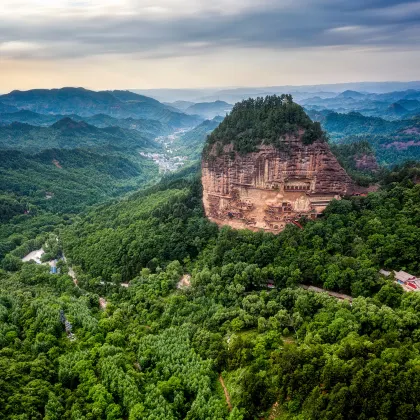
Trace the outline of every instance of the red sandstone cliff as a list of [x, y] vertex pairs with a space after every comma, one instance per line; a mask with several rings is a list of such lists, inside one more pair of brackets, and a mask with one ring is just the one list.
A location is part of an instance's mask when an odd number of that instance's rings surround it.
[[373, 154], [369, 155], [363, 155], [355, 158], [355, 162], [356, 168], [360, 170], [364, 170], [377, 171], [379, 168], [376, 158]]
[[327, 205], [333, 199], [351, 193], [353, 183], [330, 150], [326, 142], [316, 141], [308, 145], [302, 143], [303, 130], [298, 136], [284, 136], [279, 150], [273, 146], [261, 145], [257, 147], [258, 151], [242, 155], [234, 151], [231, 144], [225, 145], [220, 153], [220, 146], [214, 144], [202, 161], [203, 201], [207, 217], [220, 225], [229, 225], [235, 228], [263, 229], [267, 231], [280, 232], [286, 224], [297, 220], [303, 216], [314, 219]]

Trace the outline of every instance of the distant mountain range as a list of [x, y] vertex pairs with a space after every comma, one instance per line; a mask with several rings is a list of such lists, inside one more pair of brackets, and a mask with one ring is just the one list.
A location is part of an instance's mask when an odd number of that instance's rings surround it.
[[98, 114], [105, 114], [117, 118], [152, 119], [175, 128], [192, 127], [200, 123], [202, 119], [193, 115], [188, 115], [161, 103], [157, 100], [128, 91], [92, 91], [82, 88], [63, 88], [61, 89], [38, 89], [26, 91], [13, 91], [0, 97], [0, 113], [10, 113], [19, 110], [25, 110], [43, 114], [71, 115], [76, 114], [82, 117], [89, 117]]
[[23, 123], [15, 122], [9, 125], [0, 127], [0, 148], [9, 149], [24, 150], [34, 152], [54, 148], [72, 149], [79, 148], [95, 148], [99, 146], [103, 147], [108, 146], [116, 150], [128, 151], [129, 150], [157, 150], [162, 147], [151, 139], [134, 130], [129, 130], [118, 127], [99, 128], [89, 124], [84, 121], [78, 121], [66, 117], [47, 127], [35, 126]]
[[420, 114], [420, 90], [414, 90], [410, 90], [390, 92], [381, 94], [357, 92], [348, 90], [337, 95], [323, 98], [316, 96], [300, 100], [300, 103], [309, 111], [319, 111], [328, 110], [343, 113], [356, 111], [366, 116], [376, 116], [391, 120], [402, 119], [406, 119]]
[[418, 127], [420, 128], [420, 118], [390, 121], [382, 118], [365, 116], [358, 112], [352, 112], [344, 114], [329, 111], [329, 112], [320, 113], [316, 111], [309, 111], [308, 114], [313, 120], [320, 121], [323, 127], [333, 139], [335, 139], [351, 135], [385, 135], [397, 133], [397, 132]]
[[185, 101], [179, 100], [181, 101], [175, 101], [171, 103], [170, 102], [165, 103], [165, 105], [166, 105], [179, 110], [183, 112], [188, 108], [196, 103], [189, 101]]
[[[88, 117], [83, 117], [73, 114], [67, 116], [76, 121], [84, 121], [92, 125], [100, 128], [117, 127], [136, 130], [146, 135], [156, 137], [170, 133], [174, 129], [168, 125], [156, 120], [125, 118], [115, 118], [105, 114], [98, 114]], [[40, 114], [32, 111], [24, 110], [10, 113], [0, 113], [0, 126], [8, 125], [14, 122], [18, 122], [41, 126], [49, 126], [66, 117], [60, 114]]]
[[275, 94], [289, 93], [294, 96], [295, 101], [315, 96], [334, 96], [347, 90], [360, 92], [383, 93], [413, 89], [420, 90], [420, 81], [414, 81], [410, 82], [363, 82], [310, 85], [299, 86], [292, 85], [257, 87], [208, 88], [198, 89], [129, 89], [132, 91], [140, 94], [149, 96], [165, 102], [183, 101], [198, 102], [209, 102], [219, 100], [234, 103], [250, 97], [255, 98], [259, 96], [263, 96]]
[[223, 101], [216, 101], [214, 102], [207, 102], [197, 103], [190, 106], [184, 111], [189, 114], [199, 115], [208, 119], [211, 119], [217, 116], [221, 116], [223, 117], [233, 109], [233, 105]]
[[309, 111], [308, 115], [314, 120], [320, 121], [323, 128], [328, 134], [333, 143], [349, 144], [356, 143], [361, 141], [368, 142], [374, 151], [377, 159], [379, 163], [387, 165], [393, 165], [397, 163], [401, 163], [407, 160], [420, 160], [420, 115], [414, 118], [389, 121], [378, 117], [365, 116], [358, 112], [352, 112], [343, 114], [324, 110], [322, 111]]

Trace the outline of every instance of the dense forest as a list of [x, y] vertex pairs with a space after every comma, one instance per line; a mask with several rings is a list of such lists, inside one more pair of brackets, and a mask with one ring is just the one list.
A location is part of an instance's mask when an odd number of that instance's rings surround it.
[[391, 135], [361, 136], [350, 136], [345, 138], [340, 141], [341, 144], [349, 144], [364, 141], [369, 143], [374, 151], [377, 159], [380, 164], [386, 166], [391, 167], [396, 164], [402, 164], [407, 161], [418, 161], [420, 158], [420, 136], [418, 133], [414, 134], [407, 134], [402, 133]]
[[[49, 274], [49, 268], [32, 263], [14, 264], [11, 256], [4, 257], [0, 286], [0, 402], [2, 418], [37, 419], [260, 419], [417, 419], [420, 409], [417, 402], [420, 319], [417, 314], [420, 296], [408, 292], [378, 274], [379, 268], [403, 269], [420, 274], [418, 255], [420, 251], [420, 166], [408, 164], [384, 175], [379, 192], [331, 203], [321, 221], [302, 221], [303, 231], [292, 225], [278, 235], [219, 228], [202, 216], [201, 187], [195, 167], [166, 178], [157, 185], [114, 204], [103, 205], [55, 228], [59, 241], [53, 253], [65, 253], [67, 260], [59, 262], [61, 274]], [[353, 295], [353, 303], [301, 289], [298, 284], [315, 285]], [[77, 287], [66, 273], [70, 264], [77, 273]], [[179, 287], [181, 277], [187, 281]]]
[[302, 140], [306, 145], [318, 140], [325, 140], [325, 134], [321, 129], [321, 125], [317, 122], [312, 122], [300, 105], [294, 103], [291, 95], [275, 95], [262, 98], [250, 99], [237, 103], [229, 114], [208, 138], [204, 150], [204, 154], [208, 153], [213, 145], [217, 143], [222, 146], [233, 142], [234, 149], [241, 153], [247, 153], [256, 150], [256, 146], [260, 144], [272, 144], [277, 147], [281, 147], [282, 137], [288, 134], [297, 133], [300, 128], [305, 130]]
[[68, 117], [66, 117], [49, 127], [34, 126], [27, 124], [15, 122], [9, 125], [0, 127], [0, 148], [27, 150], [33, 152], [53, 148], [63, 148], [67, 149], [84, 147], [113, 146], [119, 149], [132, 149], [153, 150], [159, 147], [150, 137], [142, 134], [135, 130], [128, 130], [117, 127], [98, 128], [83, 121], [75, 121]]
[[[363, 115], [358, 112], [351, 112], [344, 114], [333, 112], [327, 110], [317, 111], [311, 110], [307, 113], [315, 120], [320, 121], [323, 128], [329, 133], [330, 144], [337, 145], [343, 145], [342, 149], [350, 151], [349, 146], [354, 143], [369, 144], [377, 160], [380, 165], [390, 167], [396, 164], [400, 164], [410, 160], [419, 160], [420, 156], [420, 122], [419, 115], [405, 119], [390, 121], [377, 117]], [[338, 150], [336, 147], [331, 147], [334, 153]], [[361, 148], [356, 145], [355, 148]]]
[[353, 135], [386, 135], [398, 133], [406, 129], [413, 129], [420, 128], [420, 118], [407, 119], [394, 121], [389, 121], [382, 118], [365, 116], [358, 112], [351, 112], [347, 114], [342, 114], [334, 112], [330, 112], [323, 118], [322, 123], [324, 128], [330, 135], [332, 139]]
[[[355, 142], [343, 143], [330, 143], [330, 150], [337, 158], [340, 164], [358, 185], [366, 187], [378, 181], [384, 172], [384, 168], [381, 168], [377, 163], [374, 151], [369, 142], [365, 141], [353, 141]], [[359, 164], [361, 162], [367, 162], [364, 166]]]
[[[49, 149], [32, 155], [18, 151], [1, 151], [0, 166], [1, 192], [15, 197], [25, 197], [28, 204], [53, 212], [60, 212], [75, 213], [84, 209], [87, 205], [91, 205], [136, 189], [156, 177], [158, 173], [157, 166], [150, 161], [140, 156], [128, 158], [124, 155], [117, 153], [111, 148], [103, 148], [94, 150], [84, 149]], [[30, 206], [25, 210], [31, 210]]]
[[[0, 127], [0, 224], [0, 419], [138, 420], [185, 419], [204, 420], [419, 419], [420, 303], [420, 294], [406, 292], [389, 277], [382, 276], [378, 270], [403, 270], [420, 275], [420, 164], [411, 162], [392, 167], [372, 169], [359, 163], [374, 162], [378, 148], [372, 140], [395, 135], [386, 132], [349, 137], [330, 145], [341, 164], [360, 185], [379, 184], [378, 192], [332, 201], [320, 219], [298, 221], [301, 228], [291, 224], [279, 234], [220, 228], [204, 217], [199, 163], [162, 178], [155, 163], [140, 156], [140, 151], [159, 153], [167, 146], [153, 139], [171, 130], [165, 119], [142, 121], [143, 112], [179, 117], [161, 104], [127, 91], [97, 92], [68, 89], [51, 91], [15, 92], [5, 97], [4, 112], [16, 112], [13, 106], [25, 103], [34, 111], [17, 112], [40, 126], [17, 123]], [[281, 147], [281, 137], [305, 128], [304, 143], [327, 139], [318, 122], [314, 124], [288, 94], [240, 102], [209, 137], [206, 148], [232, 141], [240, 154], [253, 150], [260, 142]], [[217, 118], [194, 127], [169, 146], [195, 159], [206, 135], [220, 123]], [[58, 111], [68, 111], [82, 101], [85, 117], [61, 118], [37, 114], [41, 106]], [[347, 295], [345, 300], [307, 290], [310, 285]], [[23, 261], [23, 256], [42, 247], [41, 264]], [[125, 117], [116, 119], [110, 110], [117, 103]], [[112, 115], [97, 114], [98, 109], [108, 110]]]
[[173, 142], [173, 145], [176, 151], [180, 154], [188, 157], [193, 160], [198, 160], [202, 153], [204, 145], [208, 135], [210, 135], [215, 128], [219, 126], [219, 125], [223, 119], [222, 117], [216, 117], [211, 120], [206, 120], [191, 130], [188, 131]]

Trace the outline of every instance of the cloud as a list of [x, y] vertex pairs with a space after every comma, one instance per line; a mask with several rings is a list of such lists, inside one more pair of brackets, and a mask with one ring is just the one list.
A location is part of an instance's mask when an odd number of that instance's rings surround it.
[[228, 48], [267, 48], [280, 51], [285, 49], [334, 47], [355, 48], [365, 47], [386, 49], [401, 48], [417, 50], [420, 43], [420, 2], [405, 2], [393, 0], [266, 0], [260, 1], [240, 0], [157, 0], [153, 1], [135, 0], [68, 1], [60, 0], [2, 0], [0, 7], [0, 56], [18, 59], [69, 59], [111, 54], [121, 54], [147, 58], [156, 57], [179, 57], [216, 51]]

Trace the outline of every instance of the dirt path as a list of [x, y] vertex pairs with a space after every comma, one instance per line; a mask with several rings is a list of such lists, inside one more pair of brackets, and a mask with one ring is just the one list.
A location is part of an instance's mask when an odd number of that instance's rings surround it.
[[53, 159], [52, 162], [57, 168], [62, 169], [62, 166], [61, 166], [59, 161], [55, 159]]
[[313, 286], [308, 286], [303, 284], [299, 284], [299, 288], [300, 287], [306, 290], [315, 292], [316, 293], [327, 293], [328, 295], [340, 300], [346, 300], [350, 302], [352, 302], [353, 298], [351, 296], [331, 291], [317, 287]]
[[281, 413], [280, 412], [280, 407], [278, 402], [275, 402], [273, 406], [272, 407], [271, 412], [268, 418], [268, 420], [274, 420], [279, 417]]
[[105, 310], [107, 305], [107, 301], [102, 297], [100, 297], [99, 300], [99, 304], [101, 309]]
[[229, 408], [229, 412], [230, 411], [232, 410], [232, 406], [230, 401], [230, 397], [228, 391], [226, 387], [223, 379], [221, 375], [219, 377], [219, 381], [223, 388], [225, 396], [226, 402]]
[[183, 275], [179, 282], [178, 281], [177, 287], [178, 289], [187, 288], [191, 286], [191, 275], [187, 274]]
[[69, 267], [68, 272], [69, 275], [71, 276], [76, 287], [80, 287], [78, 285], [78, 281], [76, 277], [75, 273], [72, 267]]

